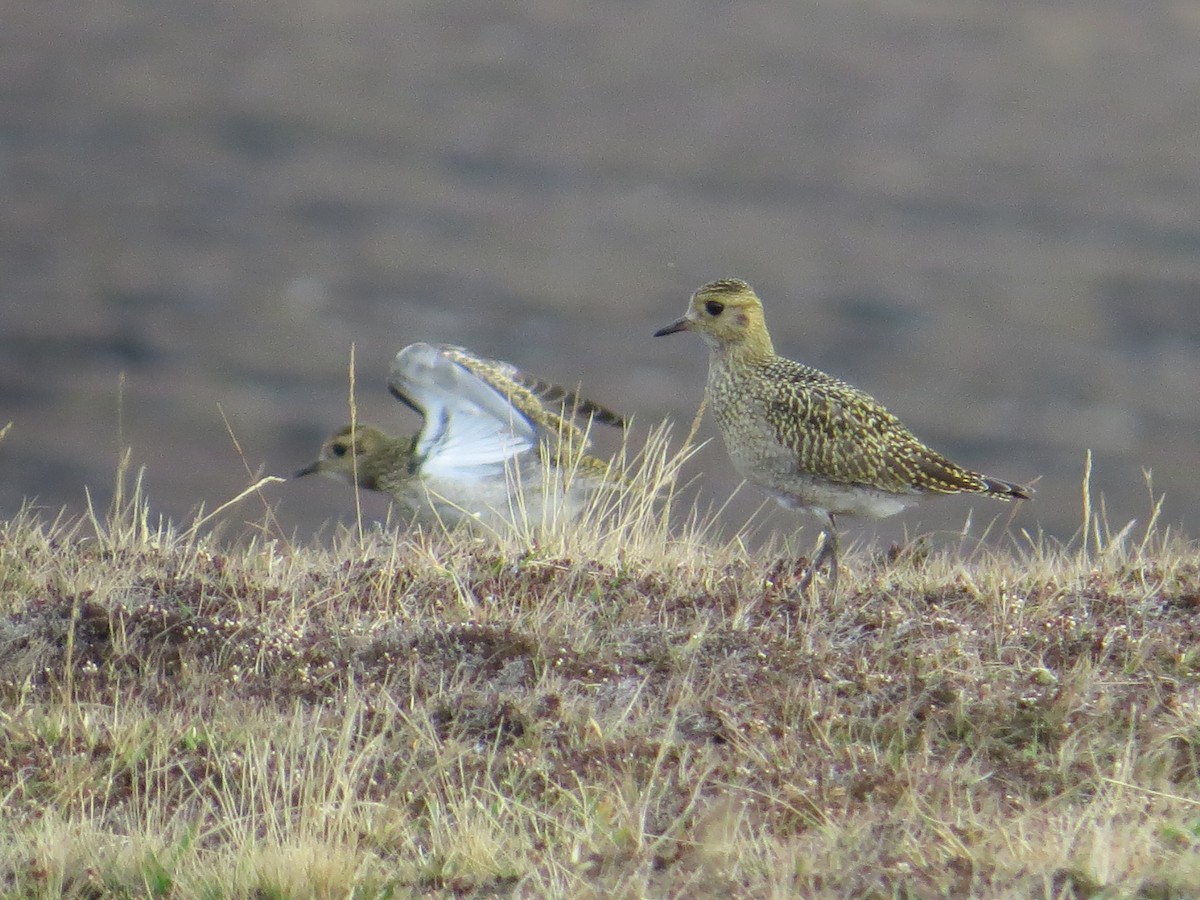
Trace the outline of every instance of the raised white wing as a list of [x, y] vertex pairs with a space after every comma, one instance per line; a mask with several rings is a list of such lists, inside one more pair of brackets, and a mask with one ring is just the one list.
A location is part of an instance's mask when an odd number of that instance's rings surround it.
[[447, 357], [439, 346], [416, 342], [400, 351], [391, 365], [388, 384], [393, 395], [422, 414], [425, 420], [415, 450], [423, 476], [459, 479], [490, 478], [503, 473], [507, 464], [517, 456], [536, 447], [539, 437], [536, 427], [497, 390], [466, 367]]
[[585, 436], [575, 424], [574, 419], [597, 422], [623, 428], [626, 424], [622, 416], [580, 395], [578, 389], [571, 390], [521, 370], [511, 363], [480, 357], [465, 348], [448, 345], [439, 345], [439, 349], [445, 356], [459, 363], [504, 394], [510, 402], [545, 429], [564, 435], [578, 442], [585, 442]]

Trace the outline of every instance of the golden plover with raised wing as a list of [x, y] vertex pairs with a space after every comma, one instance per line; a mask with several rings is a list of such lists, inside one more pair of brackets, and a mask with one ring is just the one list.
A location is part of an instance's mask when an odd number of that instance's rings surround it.
[[295, 474], [325, 473], [392, 496], [406, 514], [417, 522], [453, 526], [465, 521], [479, 522], [492, 529], [507, 525], [576, 517], [596, 490], [620, 481], [606, 462], [583, 454], [588, 435], [572, 421], [577, 418], [625, 427], [621, 416], [570, 391], [522, 372], [511, 364], [480, 357], [461, 347], [415, 343], [399, 351], [391, 367], [387, 386], [395, 397], [422, 415], [424, 426], [412, 437], [393, 437], [370, 425], [345, 426], [325, 442], [318, 459]]
[[838, 568], [837, 514], [889, 517], [928, 494], [981, 494], [1006, 500], [1030, 498], [1031, 489], [1002, 481], [960, 467], [918, 440], [901, 421], [868, 394], [828, 374], [776, 354], [765, 323], [762, 303], [750, 285], [738, 279], [722, 279], [704, 285], [692, 295], [685, 316], [654, 333], [657, 337], [685, 330], [696, 332], [711, 348], [706, 393], [736, 471], [788, 508], [811, 510], [824, 518], [821, 541], [799, 586], [804, 590], [821, 564], [829, 564], [829, 591], [836, 592]]

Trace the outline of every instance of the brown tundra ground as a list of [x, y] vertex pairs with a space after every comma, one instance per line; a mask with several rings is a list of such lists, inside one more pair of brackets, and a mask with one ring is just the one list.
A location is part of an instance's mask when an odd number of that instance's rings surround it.
[[[1158, 526], [1114, 529], [1086, 504], [1079, 536], [1067, 546], [1000, 529], [990, 546], [864, 548], [846, 555], [838, 595], [796, 594], [797, 554], [715, 537], [703, 517], [668, 517], [680, 455], [662, 450], [633, 461], [625, 495], [580, 523], [516, 535], [422, 534], [386, 527], [350, 527], [317, 547], [284, 539], [268, 504], [248, 532], [219, 541], [208, 528], [235, 506], [181, 528], [154, 522], [138, 485], [119, 477], [114, 510], [64, 522], [28, 511], [0, 524], [0, 884], [5, 895], [89, 897], [706, 897], [1180, 897], [1200, 893], [1200, 574], [1196, 545]], [[241, 514], [271, 493], [266, 480], [239, 497]]]

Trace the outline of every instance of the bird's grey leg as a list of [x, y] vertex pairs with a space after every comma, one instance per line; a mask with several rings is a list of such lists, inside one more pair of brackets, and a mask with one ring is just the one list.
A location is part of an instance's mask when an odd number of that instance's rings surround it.
[[799, 589], [804, 592], [811, 583], [816, 572], [823, 564], [827, 564], [829, 568], [829, 592], [831, 596], [836, 594], [838, 578], [838, 533], [835, 519], [832, 513], [826, 513], [826, 519], [817, 548], [810, 563], [800, 581]]

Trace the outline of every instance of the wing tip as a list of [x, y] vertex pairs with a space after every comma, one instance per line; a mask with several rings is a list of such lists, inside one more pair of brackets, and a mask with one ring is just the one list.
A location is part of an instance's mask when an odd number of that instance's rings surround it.
[[984, 493], [1005, 499], [1014, 500], [1031, 500], [1035, 492], [1032, 487], [1007, 482], [985, 476], [983, 480], [985, 488]]

